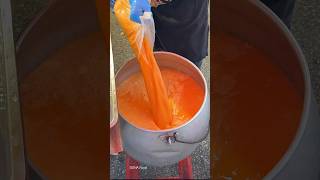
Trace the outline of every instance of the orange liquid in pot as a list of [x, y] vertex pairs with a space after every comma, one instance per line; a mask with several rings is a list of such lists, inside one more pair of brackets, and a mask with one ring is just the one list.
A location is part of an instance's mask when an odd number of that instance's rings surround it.
[[242, 41], [232, 36], [218, 32], [214, 32], [214, 39], [213, 74], [213, 128], [210, 130], [214, 137], [211, 140], [214, 146], [212, 150], [213, 168], [214, 179], [224, 179], [229, 178], [242, 180], [249, 179], [262, 179], [276, 164], [281, 158], [287, 150], [294, 138], [298, 127], [302, 109], [303, 99], [292, 84], [288, 79], [285, 73], [270, 60], [264, 53]]
[[[204, 98], [204, 91], [202, 87], [194, 80], [189, 76], [178, 71], [171, 69], [161, 69], [162, 76], [165, 84], [168, 90], [168, 98], [173, 110], [173, 120], [171, 124], [168, 128], [173, 128], [182, 125], [193, 117], [202, 105]], [[154, 118], [145, 86], [143, 77], [141, 73], [137, 73], [132, 75], [127, 79], [120, 84], [117, 88], [117, 94], [119, 111], [124, 117], [128, 121], [135, 126], [141, 128], [152, 130], [157, 130], [161, 129], [155, 124]]]

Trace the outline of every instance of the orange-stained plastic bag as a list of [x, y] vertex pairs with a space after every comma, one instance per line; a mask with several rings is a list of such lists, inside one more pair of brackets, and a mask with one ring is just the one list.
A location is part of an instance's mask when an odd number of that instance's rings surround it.
[[118, 21], [121, 27], [125, 33], [132, 49], [139, 62], [141, 71], [143, 75], [146, 88], [150, 104], [156, 125], [161, 129], [171, 128], [172, 119], [173, 119], [171, 106], [169, 102], [167, 90], [161, 75], [161, 73], [154, 56], [153, 52], [153, 48], [155, 31], [154, 22], [151, 14], [145, 13], [143, 17], [140, 17], [141, 21], [141, 24], [135, 22], [130, 20], [130, 5], [129, 0], [117, 0], [114, 7], [114, 11]]

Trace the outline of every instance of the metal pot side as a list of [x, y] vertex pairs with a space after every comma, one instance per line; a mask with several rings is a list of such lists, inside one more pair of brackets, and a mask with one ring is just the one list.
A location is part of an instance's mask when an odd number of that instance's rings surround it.
[[[205, 92], [204, 101], [197, 114], [188, 122], [178, 127], [172, 129], [155, 131], [143, 129], [136, 127], [128, 122], [120, 113], [119, 117], [121, 126], [121, 132], [124, 149], [130, 156], [148, 165], [157, 166], [159, 167], [176, 163], [191, 154], [200, 143], [190, 144], [177, 142], [169, 144], [162, 140], [160, 136], [173, 134], [177, 132], [179, 134], [179, 138], [186, 141], [195, 141], [206, 135], [209, 127], [210, 109], [209, 96], [205, 79], [199, 69], [186, 59], [178, 55], [167, 52], [156, 52], [155, 55], [160, 68], [171, 68], [184, 73], [190, 76], [200, 84]], [[119, 85], [124, 80], [134, 73], [138, 72], [140, 70], [137, 59], [133, 58], [120, 68], [116, 76], [116, 84]]]

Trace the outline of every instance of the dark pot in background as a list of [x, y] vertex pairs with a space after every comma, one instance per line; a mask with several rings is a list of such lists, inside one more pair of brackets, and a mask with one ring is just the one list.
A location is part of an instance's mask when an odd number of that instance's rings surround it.
[[[21, 35], [16, 44], [16, 53], [18, 77], [20, 83], [45, 60], [49, 56], [65, 44], [73, 40], [86, 35], [92, 32], [96, 32], [100, 31], [98, 21], [96, 14], [97, 14], [95, 5], [95, 1], [85, 0], [78, 1], [74, 0], [62, 1], [64, 0], [51, 0], [47, 6], [37, 15], [26, 29]], [[26, 170], [27, 168], [26, 178], [31, 180], [46, 179], [46, 177], [41, 174], [40, 168], [29, 159], [26, 162]], [[26, 157], [28, 157], [28, 151], [26, 151]]]
[[304, 99], [300, 124], [295, 137], [287, 151], [270, 172], [266, 175], [265, 179], [274, 179], [281, 180], [286, 179], [295, 180], [293, 179], [302, 180], [300, 179], [316, 180], [320, 178], [320, 120], [318, 112], [318, 108], [312, 91], [309, 72], [305, 58], [295, 39], [286, 27], [276, 15], [259, 1], [251, 0], [242, 1], [226, 0], [214, 0], [214, 7], [212, 15], [213, 21], [213, 32], [215, 28], [228, 32], [262, 50], [271, 57], [275, 64], [279, 66], [285, 73], [296, 89]]

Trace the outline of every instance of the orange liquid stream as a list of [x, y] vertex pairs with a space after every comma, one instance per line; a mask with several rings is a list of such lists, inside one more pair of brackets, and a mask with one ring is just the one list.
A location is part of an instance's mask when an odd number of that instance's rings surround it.
[[[171, 69], [161, 69], [162, 76], [164, 80], [166, 86], [168, 90], [168, 96], [172, 106], [173, 112], [173, 123], [168, 128], [176, 127], [182, 125], [193, 117], [199, 109], [203, 101], [204, 97], [204, 92], [200, 85], [190, 77], [178, 71]], [[160, 129], [155, 123], [146, 88], [144, 82], [143, 75], [140, 73], [136, 73], [131, 76], [120, 84], [117, 88], [118, 107], [121, 114], [132, 124], [137, 127], [152, 130], [158, 130]]]
[[169, 104], [169, 100], [167, 90], [167, 88], [164, 83], [161, 73], [154, 56], [151, 48], [148, 43], [148, 42], [145, 38], [143, 42], [142, 50], [139, 54], [138, 59], [142, 73], [144, 81], [146, 91], [148, 96], [149, 104], [153, 116], [153, 120], [157, 126], [161, 129], [167, 129], [173, 126], [174, 122], [173, 121], [173, 113], [171, 104]]
[[148, 96], [150, 109], [153, 116], [153, 120], [157, 126], [161, 129], [166, 129], [172, 127], [173, 123], [172, 108], [169, 102], [167, 89], [163, 81], [160, 70], [155, 59], [151, 46], [148, 41], [146, 37], [142, 37], [142, 46], [139, 42], [139, 37], [141, 30], [141, 25], [130, 20], [130, 6], [128, 0], [117, 0], [114, 7], [115, 14], [120, 25], [127, 36], [127, 38], [138, 60], [143, 77], [146, 90]]
[[301, 96], [283, 72], [261, 51], [234, 37], [220, 32], [214, 32], [214, 39], [215, 50], [213, 59], [213, 126], [212, 130], [213, 136], [212, 142], [214, 146], [212, 150], [213, 168], [214, 179], [224, 179], [228, 177], [234, 180], [253, 179], [262, 179], [276, 164], [284, 154], [295, 136], [299, 123], [302, 108], [303, 100]]

